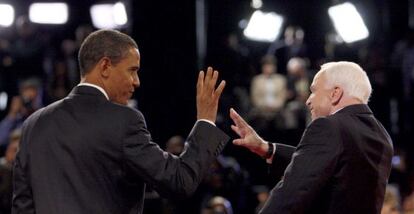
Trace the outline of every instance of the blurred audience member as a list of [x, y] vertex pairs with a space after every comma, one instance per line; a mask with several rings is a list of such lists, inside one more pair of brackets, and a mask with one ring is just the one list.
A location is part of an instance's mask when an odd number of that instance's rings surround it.
[[182, 152], [184, 150], [185, 140], [182, 136], [176, 135], [175, 135], [168, 140], [166, 144], [166, 151], [172, 154], [179, 156]]
[[202, 210], [201, 214], [233, 214], [233, 210], [230, 201], [223, 197], [219, 196], [215, 196], [208, 202], [208, 206]]
[[250, 119], [254, 121], [253, 124], [258, 130], [263, 130], [271, 126], [275, 126], [271, 123], [273, 123], [284, 106], [287, 98], [287, 80], [285, 76], [277, 73], [277, 62], [275, 56], [267, 55], [262, 58], [261, 67], [262, 73], [254, 77], [252, 81], [251, 88], [251, 93], [252, 109], [250, 115]]
[[253, 187], [253, 191], [256, 195], [256, 196], [258, 203], [258, 204], [255, 209], [255, 214], [259, 214], [260, 210], [262, 209], [265, 204], [265, 203], [269, 196], [269, 191], [268, 187], [262, 185], [258, 185]]
[[242, 213], [246, 207], [246, 190], [248, 174], [245, 170], [241, 168], [237, 160], [231, 157], [220, 155], [214, 163], [212, 164], [209, 175], [207, 175], [200, 187], [200, 189], [203, 195], [202, 198], [202, 207], [205, 207], [207, 202], [211, 200], [213, 196], [219, 195], [227, 198], [233, 205], [234, 211], [237, 213]]
[[289, 130], [297, 130], [296, 136], [301, 132], [302, 132], [306, 125], [309, 120], [309, 115], [306, 106], [306, 101], [309, 96], [309, 92], [310, 82], [308, 73], [307, 68], [307, 62], [303, 58], [295, 57], [290, 59], [287, 66], [288, 72], [288, 102], [284, 111], [285, 128]]
[[297, 100], [303, 103], [305, 103], [307, 99], [309, 96], [309, 90], [310, 82], [308, 73], [307, 68], [307, 63], [305, 59], [297, 57], [294, 57], [289, 60], [287, 65], [288, 90], [288, 99], [291, 100]]
[[387, 185], [386, 188], [384, 199], [384, 202], [381, 210], [381, 214], [400, 214], [400, 197], [399, 192], [397, 188], [391, 185]]
[[30, 78], [25, 80], [20, 83], [19, 88], [19, 95], [13, 98], [10, 105], [8, 114], [0, 123], [0, 146], [5, 146], [8, 142], [8, 138], [12, 130], [20, 127], [25, 119], [31, 114], [38, 109], [44, 106], [43, 105], [41, 93], [41, 84], [40, 80], [34, 78]]
[[7, 214], [11, 213], [12, 186], [12, 166], [19, 146], [21, 135], [21, 130], [16, 128], [11, 134], [9, 140], [10, 140], [4, 157], [0, 158], [0, 213]]
[[412, 192], [409, 196], [405, 197], [405, 199], [403, 201], [403, 206], [402, 204], [403, 209], [403, 213], [406, 214], [414, 214], [414, 192]]

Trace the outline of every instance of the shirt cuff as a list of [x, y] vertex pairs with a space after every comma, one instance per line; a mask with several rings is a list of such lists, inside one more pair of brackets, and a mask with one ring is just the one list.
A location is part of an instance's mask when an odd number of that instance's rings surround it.
[[273, 159], [275, 152], [277, 148], [276, 149], [276, 145], [277, 144], [273, 143], [274, 148], [272, 156], [270, 158], [266, 159], [266, 161], [268, 164], [272, 164]]
[[198, 123], [199, 121], [203, 121], [209, 123], [214, 126], [216, 126], [215, 123], [212, 122], [212, 121], [205, 119], [199, 119], [195, 122]]

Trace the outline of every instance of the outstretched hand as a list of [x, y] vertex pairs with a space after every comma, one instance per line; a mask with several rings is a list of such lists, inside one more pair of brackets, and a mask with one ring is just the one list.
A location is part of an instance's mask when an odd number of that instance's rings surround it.
[[197, 104], [197, 119], [205, 119], [215, 123], [217, 115], [218, 105], [218, 101], [220, 97], [225, 86], [225, 82], [223, 79], [220, 83], [217, 88], [215, 87], [217, 82], [219, 73], [215, 69], [214, 73], [212, 67], [208, 67], [207, 72], [201, 71], [199, 73], [197, 85], [197, 98], [196, 96]]
[[237, 133], [237, 134], [241, 138], [233, 140], [233, 144], [240, 146], [246, 147], [247, 148], [251, 151], [263, 157], [264, 156], [266, 155], [268, 149], [268, 145], [255, 131], [233, 108], [231, 108], [230, 111], [230, 116], [234, 123], [234, 125], [231, 125], [232, 130]]

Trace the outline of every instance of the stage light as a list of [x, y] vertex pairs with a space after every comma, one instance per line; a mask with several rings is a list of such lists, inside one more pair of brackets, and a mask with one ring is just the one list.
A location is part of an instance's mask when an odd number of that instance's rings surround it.
[[12, 25], [14, 21], [14, 9], [11, 5], [7, 4], [0, 4], [0, 26], [4, 27], [8, 27]]
[[90, 8], [90, 12], [92, 20], [94, 27], [101, 29], [114, 29], [119, 28], [125, 25], [128, 21], [126, 9], [124, 4], [120, 2], [119, 2], [115, 4], [98, 4], [94, 5]]
[[257, 9], [261, 8], [263, 5], [263, 4], [262, 0], [252, 0], [251, 5], [252, 8]]
[[68, 18], [68, 5], [65, 3], [55, 2], [57, 3], [34, 3], [30, 5], [29, 10], [29, 17], [30, 21], [34, 23], [45, 24], [64, 24], [67, 22]]
[[330, 7], [328, 10], [328, 13], [332, 21], [337, 32], [342, 38], [346, 43], [350, 43], [367, 38], [369, 34], [368, 30], [362, 18], [352, 3], [347, 2], [345, 3]]
[[2, 111], [6, 109], [8, 100], [8, 94], [5, 92], [0, 92], [0, 110]]
[[273, 12], [269, 13], [264, 13], [257, 9], [253, 14], [243, 33], [248, 38], [252, 40], [268, 42], [272, 42], [280, 35], [283, 22], [283, 17]]

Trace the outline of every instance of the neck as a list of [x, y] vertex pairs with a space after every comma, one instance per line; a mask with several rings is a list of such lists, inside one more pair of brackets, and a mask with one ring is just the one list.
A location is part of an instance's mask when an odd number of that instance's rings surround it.
[[101, 82], [103, 81], [99, 81], [98, 78], [96, 78], [91, 76], [85, 75], [87, 76], [81, 77], [80, 83], [87, 83], [91, 84], [96, 85], [106, 90], [103, 83]]

